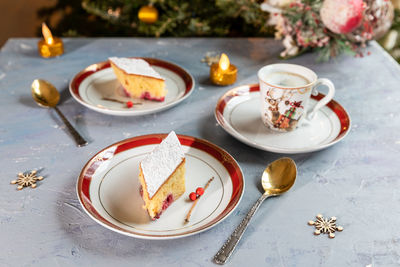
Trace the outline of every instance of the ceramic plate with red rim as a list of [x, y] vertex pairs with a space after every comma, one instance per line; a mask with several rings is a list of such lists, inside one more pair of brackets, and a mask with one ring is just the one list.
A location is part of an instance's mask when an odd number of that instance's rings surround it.
[[[93, 110], [107, 114], [121, 116], [138, 116], [157, 112], [171, 107], [179, 103], [188, 97], [194, 89], [195, 82], [191, 74], [181, 67], [173, 63], [153, 58], [141, 58], [148, 62], [159, 74], [165, 78], [167, 94], [163, 102], [138, 99], [132, 99], [127, 97], [121, 85], [118, 81], [108, 61], [98, 63], [89, 66], [77, 74], [71, 81], [69, 86], [71, 95], [81, 104]], [[129, 101], [133, 102], [133, 107], [130, 108], [125, 104]], [[105, 100], [104, 98], [113, 99], [111, 100]]]
[[[148, 153], [168, 135], [164, 134], [151, 134], [127, 139], [112, 145], [98, 152], [84, 167], [78, 179], [77, 186], [78, 197], [82, 206], [92, 219], [107, 228], [125, 235], [146, 239], [170, 239], [188, 236], [207, 230], [223, 220], [236, 208], [240, 201], [244, 191], [244, 181], [242, 171], [234, 158], [221, 148], [207, 141], [189, 136], [177, 135], [184, 149], [186, 160], [186, 192], [166, 209], [158, 220], [152, 222], [147, 212], [142, 207], [144, 203], [140, 195], [138, 175], [139, 175], [139, 163], [144, 157]], [[197, 187], [204, 187], [212, 176], [214, 179], [199, 200], [193, 211], [189, 222], [185, 223], [185, 218], [193, 203], [189, 198], [189, 193], [195, 191]]]
[[[328, 147], [340, 141], [348, 134], [351, 124], [349, 115], [343, 107], [337, 102], [333, 100], [318, 111], [313, 119], [308, 124], [304, 125], [293, 131], [284, 133], [272, 131], [264, 125], [261, 119], [260, 108], [261, 103], [260, 99], [259, 84], [241, 86], [230, 90], [221, 97], [218, 102], [215, 111], [215, 117], [219, 124], [230, 134], [237, 139], [247, 144], [256, 148], [271, 152], [293, 154], [310, 152], [320, 150]], [[310, 100], [310, 108], [314, 106], [324, 95], [320, 93], [316, 96], [312, 96]]]

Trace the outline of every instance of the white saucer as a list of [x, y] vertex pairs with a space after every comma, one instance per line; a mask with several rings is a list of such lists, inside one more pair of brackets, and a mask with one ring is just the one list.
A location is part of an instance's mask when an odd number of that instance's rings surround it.
[[[219, 124], [230, 134], [237, 139], [253, 147], [272, 152], [291, 154], [310, 152], [323, 149], [335, 144], [341, 140], [348, 134], [351, 124], [349, 115], [346, 111], [340, 104], [333, 100], [326, 106], [320, 109], [312, 120], [308, 123], [291, 132], [283, 133], [273, 131], [264, 125], [261, 119], [259, 85], [255, 84], [242, 86], [232, 89], [222, 96], [218, 102], [215, 111], [215, 116]], [[322, 93], [310, 99], [310, 109], [314, 106], [316, 102], [324, 96]]]
[[[186, 160], [186, 173], [185, 178], [186, 192], [166, 209], [158, 220], [152, 221], [143, 207], [144, 203], [140, 195], [139, 170], [139, 162], [158, 144], [168, 135], [164, 134], [151, 134], [127, 139], [114, 144], [100, 151], [90, 159], [82, 170], [77, 183], [77, 192], [80, 203], [89, 216], [104, 227], [127, 236], [146, 239], [173, 239], [192, 235], [207, 230], [221, 222], [231, 214], [240, 202], [245, 186], [242, 171], [233, 157], [221, 148], [205, 140], [189, 136], [177, 135], [184, 149]], [[199, 200], [193, 212], [189, 222], [185, 222], [186, 216], [192, 206], [193, 202], [189, 200], [189, 194], [199, 187], [203, 187], [212, 176], [214, 179]]]
[[[111, 115], [124, 116], [137, 116], [149, 114], [161, 111], [176, 105], [188, 97], [194, 91], [194, 79], [188, 72], [181, 67], [173, 63], [153, 58], [141, 58], [148, 62], [153, 68], [165, 78], [167, 94], [163, 102], [138, 99], [132, 99], [126, 96], [121, 85], [118, 81], [108, 61], [97, 63], [89, 66], [77, 74], [70, 82], [70, 93], [79, 103], [95, 111]], [[127, 104], [106, 100], [102, 98], [109, 98], [120, 101], [125, 102], [131, 101], [138, 104], [128, 109]]]

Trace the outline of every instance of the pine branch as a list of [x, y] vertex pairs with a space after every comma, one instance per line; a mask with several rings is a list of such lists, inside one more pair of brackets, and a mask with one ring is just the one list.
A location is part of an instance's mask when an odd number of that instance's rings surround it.
[[104, 10], [101, 9], [90, 3], [91, 2], [87, 0], [83, 0], [82, 3], [82, 8], [86, 10], [89, 13], [100, 17], [105, 20], [109, 21], [114, 24], [123, 24], [120, 18], [110, 14]]

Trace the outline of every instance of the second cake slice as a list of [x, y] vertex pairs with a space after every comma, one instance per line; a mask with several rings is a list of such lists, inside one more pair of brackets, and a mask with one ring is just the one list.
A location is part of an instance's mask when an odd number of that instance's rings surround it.
[[109, 59], [112, 68], [119, 82], [120, 82], [128, 96], [134, 98], [140, 98], [158, 101], [164, 101], [166, 95], [165, 84], [165, 79], [151, 67], [149, 63], [142, 59], [138, 58], [123, 58], [111, 57]]

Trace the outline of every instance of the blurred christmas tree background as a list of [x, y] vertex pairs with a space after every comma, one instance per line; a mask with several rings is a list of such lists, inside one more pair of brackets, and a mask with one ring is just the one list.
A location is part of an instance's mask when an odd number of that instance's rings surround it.
[[[53, 32], [59, 36], [73, 37], [84, 36], [90, 37], [103, 36], [121, 36], [130, 37], [134, 36], [153, 37], [185, 37], [189, 36], [206, 37], [248, 37], [252, 36], [261, 37], [274, 36], [274, 27], [268, 25], [269, 13], [261, 10], [260, 6], [264, 1], [260, 0], [159, 0], [58, 0], [54, 6], [42, 8], [38, 12], [39, 18], [51, 26]], [[386, 48], [396, 60], [400, 63], [400, 0], [392, 0], [393, 5], [396, 9], [396, 13], [391, 30], [380, 40], [381, 45]], [[292, 0], [269, 0], [273, 2], [289, 2]], [[40, 28], [36, 34], [40, 36]], [[58, 18], [54, 24], [54, 17]]]
[[[252, 0], [154, 0], [150, 1], [142, 0], [59, 0], [55, 6], [41, 9], [38, 12], [39, 18], [48, 23], [54, 14], [62, 13], [62, 19], [55, 25], [51, 25], [56, 34], [66, 36], [146, 36], [150, 37], [171, 36], [177, 37], [194, 36], [262, 36], [271, 35], [271, 30], [265, 25], [269, 15], [261, 10], [258, 1]], [[138, 15], [140, 7], [153, 6], [158, 12], [158, 19], [153, 23], [147, 23], [140, 20]]]

